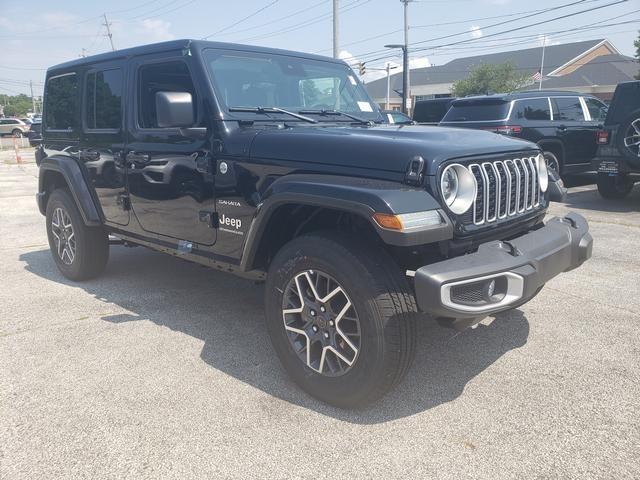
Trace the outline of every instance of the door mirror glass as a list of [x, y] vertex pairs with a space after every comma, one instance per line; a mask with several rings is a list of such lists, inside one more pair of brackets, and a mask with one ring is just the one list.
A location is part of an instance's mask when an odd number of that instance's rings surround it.
[[187, 92], [172, 92], [163, 91], [155, 93], [155, 97], [157, 124], [159, 128], [170, 128], [189, 127], [193, 125], [195, 121], [193, 107], [193, 102], [192, 95]]

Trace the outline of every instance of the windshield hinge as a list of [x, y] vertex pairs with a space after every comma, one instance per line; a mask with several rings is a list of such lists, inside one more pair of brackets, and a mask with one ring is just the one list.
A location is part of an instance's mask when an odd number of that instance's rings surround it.
[[424, 159], [420, 156], [416, 156], [411, 159], [406, 170], [404, 182], [411, 185], [421, 185], [423, 181], [424, 175]]

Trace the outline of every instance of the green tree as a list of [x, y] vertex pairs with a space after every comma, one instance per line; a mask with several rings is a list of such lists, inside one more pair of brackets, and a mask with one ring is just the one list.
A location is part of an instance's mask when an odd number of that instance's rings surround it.
[[[636, 54], [635, 55], [636, 59], [640, 62], [640, 30], [638, 35], [638, 39], [634, 41], [634, 46], [636, 50]], [[640, 80], [640, 70], [639, 73], [634, 78]]]
[[30, 97], [23, 94], [14, 96], [4, 95], [0, 95], [0, 105], [4, 105], [4, 115], [8, 117], [22, 117], [26, 116], [26, 113], [32, 111], [32, 102]]
[[507, 62], [500, 64], [482, 64], [474, 68], [469, 74], [467, 78], [456, 81], [453, 85], [452, 90], [452, 94], [457, 97], [463, 97], [469, 95], [481, 95], [489, 93], [495, 93], [510, 92], [518, 89], [530, 83], [530, 75], [523, 73], [519, 73], [511, 62]]

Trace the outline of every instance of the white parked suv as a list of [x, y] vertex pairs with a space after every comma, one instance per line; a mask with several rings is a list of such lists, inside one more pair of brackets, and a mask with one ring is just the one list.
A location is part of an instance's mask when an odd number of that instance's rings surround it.
[[30, 126], [19, 119], [13, 118], [0, 118], [0, 135], [11, 135], [20, 138], [26, 135], [30, 129]]

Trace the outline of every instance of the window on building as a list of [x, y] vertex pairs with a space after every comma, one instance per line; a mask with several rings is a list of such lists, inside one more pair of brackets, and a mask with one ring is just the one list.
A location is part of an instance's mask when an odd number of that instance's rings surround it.
[[92, 72], [87, 75], [86, 100], [85, 101], [86, 108], [85, 115], [86, 126], [90, 129], [118, 129], [121, 127], [122, 109], [121, 105], [122, 93], [122, 73], [121, 69], [112, 69], [96, 72]]
[[585, 97], [584, 99], [588, 109], [591, 117], [593, 121], [603, 121], [606, 119], [608, 108], [604, 103], [594, 98], [589, 97]]
[[529, 120], [551, 120], [551, 114], [548, 99], [546, 98], [538, 98], [536, 99], [529, 99], [516, 102], [518, 106], [517, 114], [517, 118], [521, 119], [523, 118]]
[[[181, 61], [171, 61], [173, 62], [156, 63], [142, 66], [139, 71], [138, 78], [138, 123], [141, 128], [158, 128], [155, 96], [157, 92], [187, 92], [192, 95], [194, 110], [197, 104], [195, 88], [189, 71], [186, 64]], [[197, 118], [195, 110], [193, 118]]]
[[554, 120], [563, 121], [584, 121], [585, 119], [583, 110], [580, 102], [579, 97], [558, 97], [551, 100], [554, 105]]
[[74, 73], [50, 78], [47, 83], [45, 96], [46, 98], [44, 111], [45, 115], [45, 120], [47, 129], [60, 130], [72, 129], [77, 126], [76, 122], [76, 118], [78, 95], [78, 82], [76, 74]]

